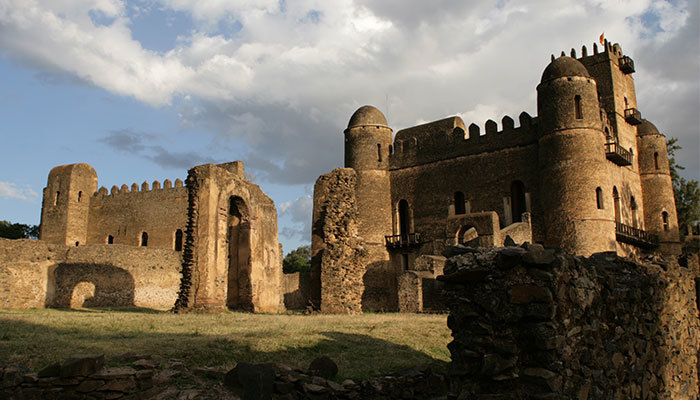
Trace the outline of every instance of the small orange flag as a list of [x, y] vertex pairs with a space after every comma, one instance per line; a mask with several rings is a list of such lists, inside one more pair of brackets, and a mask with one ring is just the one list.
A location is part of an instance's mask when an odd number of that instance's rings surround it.
[[604, 37], [604, 31], [600, 36], [599, 40], [601, 45], [604, 45], [605, 38]]

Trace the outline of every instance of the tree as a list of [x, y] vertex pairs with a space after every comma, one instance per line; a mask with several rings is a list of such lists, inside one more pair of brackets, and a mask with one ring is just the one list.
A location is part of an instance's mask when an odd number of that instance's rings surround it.
[[283, 262], [283, 273], [307, 272], [310, 270], [311, 252], [310, 246], [306, 245], [293, 250], [284, 257]]
[[683, 235], [686, 231], [686, 227], [700, 221], [700, 189], [699, 182], [695, 180], [687, 180], [679, 175], [679, 171], [686, 169], [682, 166], [678, 165], [675, 159], [675, 152], [682, 148], [677, 143], [678, 139], [672, 137], [667, 140], [670, 173], [672, 181], [677, 212], [679, 229]]
[[8, 221], [0, 221], [0, 238], [16, 239], [25, 238], [37, 239], [39, 235], [39, 226], [35, 225], [30, 225], [15, 223], [11, 223]]

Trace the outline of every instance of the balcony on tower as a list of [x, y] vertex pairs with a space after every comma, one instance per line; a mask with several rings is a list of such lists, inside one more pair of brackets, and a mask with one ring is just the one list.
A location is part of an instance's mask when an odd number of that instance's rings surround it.
[[616, 237], [617, 241], [631, 244], [641, 248], [645, 248], [647, 249], [657, 247], [659, 242], [657, 236], [641, 229], [626, 225], [616, 221]]
[[624, 113], [625, 121], [632, 125], [638, 125], [642, 123], [642, 117], [640, 112], [635, 108], [629, 108], [624, 110]]
[[385, 237], [386, 246], [390, 248], [407, 248], [417, 246], [421, 243], [420, 233], [407, 233], [409, 234], [397, 235], [390, 235]]
[[605, 144], [606, 158], [616, 164], [622, 166], [627, 166], [632, 164], [633, 157], [632, 153], [621, 146], [615, 142], [609, 142]]
[[634, 63], [634, 61], [629, 57], [627, 56], [623, 56], [619, 58], [618, 62], [620, 70], [625, 74], [630, 74], [635, 72]]

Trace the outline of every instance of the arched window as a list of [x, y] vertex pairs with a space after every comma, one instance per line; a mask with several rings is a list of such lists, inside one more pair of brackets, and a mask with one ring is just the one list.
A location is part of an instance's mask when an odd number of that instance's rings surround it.
[[106, 243], [109, 244], [113, 244], [114, 242], [114, 237], [112, 235], [108, 235]]
[[142, 232], [140, 239], [140, 246], [145, 247], [148, 245], [148, 235], [146, 231]]
[[525, 190], [523, 182], [517, 180], [512, 182], [511, 187], [511, 214], [513, 223], [522, 221], [522, 213], [526, 212]]
[[655, 152], [653, 155], [655, 169], [657, 170], [659, 169], [658, 152]]
[[663, 231], [669, 231], [669, 224], [668, 213], [665, 211], [663, 211], [662, 214], [662, 219]]
[[597, 208], [600, 209], [604, 209], [604, 205], [603, 192], [601, 188], [597, 186], [596, 191], [596, 200]]
[[382, 162], [381, 145], [382, 144], [377, 144], [377, 148], [378, 162]]
[[182, 251], [183, 239], [183, 232], [181, 229], [177, 229], [175, 233], [174, 240], [174, 250], [177, 251]]
[[410, 219], [409, 210], [409, 206], [407, 200], [401, 200], [398, 205], [399, 217], [399, 233], [401, 236], [402, 240], [407, 240], [409, 233], [410, 228], [410, 224], [409, 217]]
[[455, 215], [466, 214], [465, 199], [464, 195], [463, 193], [458, 191], [454, 193], [454, 199]]
[[82, 196], [82, 191], [79, 191], [78, 194], [77, 201], [80, 202], [81, 202]]
[[578, 119], [582, 119], [581, 97], [580, 95], [576, 95], [574, 98], [575, 118]]
[[620, 222], [620, 199], [618, 191], [616, 187], [614, 185], [612, 194], [613, 198], [614, 210], [614, 214], [615, 222]]
[[632, 226], [637, 229], [637, 205], [634, 196], [630, 196], [630, 205], [632, 221]]
[[58, 204], [60, 197], [60, 191], [56, 191], [54, 202], [54, 205], [58, 205]]

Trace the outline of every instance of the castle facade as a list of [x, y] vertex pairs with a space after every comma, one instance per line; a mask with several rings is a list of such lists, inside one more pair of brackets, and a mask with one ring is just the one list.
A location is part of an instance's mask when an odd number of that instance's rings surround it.
[[403, 275], [413, 270], [427, 271], [424, 257], [441, 255], [447, 246], [468, 243], [483, 246], [502, 246], [506, 241], [538, 243], [583, 256], [609, 251], [624, 255], [652, 252], [675, 254], [680, 252], [679, 234], [665, 138], [638, 110], [634, 84], [634, 63], [618, 46], [606, 42], [601, 52], [595, 44], [591, 55], [584, 45], [579, 59], [572, 48], [571, 56], [552, 57], [537, 87], [537, 117], [521, 113], [517, 123], [508, 116], [502, 118], [500, 129], [495, 121], [486, 121], [483, 133], [475, 123], [467, 126], [460, 117], [452, 117], [398, 131], [395, 136], [384, 115], [372, 106], [363, 106], [352, 115], [345, 131], [345, 167], [319, 177], [315, 186], [312, 243], [312, 273], [316, 282], [313, 301], [329, 312], [359, 312], [363, 309], [398, 309]]

